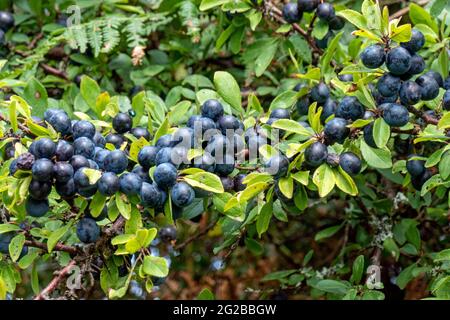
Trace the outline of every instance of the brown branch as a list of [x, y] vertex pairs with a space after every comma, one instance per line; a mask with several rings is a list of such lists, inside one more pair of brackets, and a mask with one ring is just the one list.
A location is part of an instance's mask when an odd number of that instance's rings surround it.
[[205, 235], [216, 225], [217, 221], [218, 220], [214, 220], [202, 230], [199, 232], [188, 238], [183, 242], [175, 246], [174, 250], [181, 250], [191, 243], [192, 242], [201, 237]]
[[[390, 16], [389, 19], [390, 20], [392, 20], [400, 17], [409, 12], [410, 8], [409, 6], [408, 6], [401, 9], [395, 13]], [[421, 0], [414, 4], [416, 4], [420, 6], [424, 6], [430, 2], [430, 0]]]
[[36, 45], [37, 42], [43, 38], [44, 34], [41, 32], [37, 34], [29, 44], [28, 47], [29, 50], [33, 49]]
[[49, 294], [53, 292], [66, 275], [70, 272], [71, 268], [75, 265], [75, 260], [71, 260], [68, 265], [58, 272], [57, 273], [57, 274], [48, 285], [48, 286], [41, 291], [34, 299], [35, 300], [45, 300]]
[[[80, 252], [77, 248], [70, 246], [64, 245], [60, 243], [56, 244], [53, 250], [56, 251], [62, 251], [67, 252], [71, 254], [75, 255]], [[33, 240], [26, 240], [24, 245], [26, 246], [38, 248], [42, 249], [46, 251], [48, 250], [47, 244]]]
[[427, 124], [431, 124], [436, 125], [439, 123], [439, 120], [436, 118], [430, 115], [426, 114], [412, 106], [408, 106], [408, 105], [406, 106], [409, 112], [414, 114], [416, 116], [423, 119]]
[[65, 71], [60, 70], [43, 63], [40, 63], [40, 67], [48, 74], [50, 74], [63, 79], [68, 80], [68, 77]]
[[361, 210], [361, 211], [368, 216], [372, 215], [371, 214], [369, 210], [365, 205], [361, 199], [362, 198], [356, 197], [354, 199], [358, 206]]

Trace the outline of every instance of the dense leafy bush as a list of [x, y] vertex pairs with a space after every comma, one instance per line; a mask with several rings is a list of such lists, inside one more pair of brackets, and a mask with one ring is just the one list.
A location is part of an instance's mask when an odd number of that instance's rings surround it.
[[330, 2], [305, 0], [289, 3], [273, 0], [176, 0], [119, 2], [35, 1], [3, 1], [0, 16], [0, 151], [0, 298], [197, 298], [276, 298], [385, 299], [450, 298], [449, 208], [450, 204], [450, 137], [449, 18], [445, 0], [436, 0], [401, 8], [396, 4], [385, 6], [371, 0]]

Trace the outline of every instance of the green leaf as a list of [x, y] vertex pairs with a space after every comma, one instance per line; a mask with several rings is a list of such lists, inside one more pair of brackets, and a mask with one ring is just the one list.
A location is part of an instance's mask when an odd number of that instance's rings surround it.
[[32, 112], [33, 115], [43, 118], [42, 117], [48, 106], [48, 96], [47, 92], [45, 88], [36, 78], [32, 77], [27, 83], [26, 87], [24, 88], [24, 92], [23, 96], [30, 106], [31, 105], [33, 107]]
[[255, 61], [255, 73], [256, 77], [260, 77], [265, 71], [272, 61], [278, 48], [278, 42], [277, 38], [272, 38], [267, 44], [257, 57]]
[[199, 8], [202, 11], [206, 11], [215, 7], [229, 2], [231, 0], [202, 0], [202, 1]]
[[267, 231], [273, 212], [273, 204], [271, 200], [263, 205], [258, 216], [256, 223], [256, 227], [259, 237], [261, 237], [261, 235]]
[[100, 95], [101, 91], [99, 86], [96, 81], [89, 77], [85, 75], [83, 75], [81, 80], [80, 87], [80, 93], [84, 100], [91, 109], [98, 114], [96, 107], [97, 97]]
[[258, 182], [247, 186], [244, 190], [239, 193], [238, 194], [238, 199], [241, 203], [249, 200], [253, 198], [257, 195], [259, 194], [266, 189], [269, 185], [268, 183], [264, 182]]
[[364, 140], [361, 140], [361, 152], [365, 160], [369, 166], [376, 168], [383, 169], [387, 169], [392, 167], [392, 163], [391, 154], [389, 150], [385, 149], [376, 149], [371, 147], [366, 144]]
[[384, 241], [383, 245], [385, 250], [397, 260], [398, 260], [400, 253], [399, 249], [393, 238], [386, 238]]
[[47, 244], [48, 252], [51, 253], [58, 242], [67, 232], [70, 229], [71, 225], [69, 224], [66, 225], [57, 229], [51, 233], [48, 239]]
[[191, 175], [184, 176], [183, 179], [184, 181], [194, 187], [196, 187], [212, 192], [216, 193], [220, 193], [224, 192], [223, 186], [219, 177], [212, 173], [206, 172], [198, 172], [200, 173], [195, 173]]
[[199, 293], [196, 299], [197, 300], [215, 300], [214, 294], [207, 288], [205, 288]]
[[450, 261], [450, 247], [449, 249], [445, 249], [437, 253], [434, 257], [433, 261], [435, 262]]
[[409, 24], [405, 24], [398, 27], [394, 25], [392, 25], [391, 29], [391, 33], [390, 35], [391, 39], [399, 43], [403, 42], [407, 42], [411, 40], [411, 25]]
[[116, 205], [120, 213], [125, 219], [129, 220], [131, 216], [131, 204], [125, 201], [126, 196], [118, 192], [117, 194], [116, 192], [115, 199]]
[[419, 5], [412, 3], [411, 2], [410, 7], [409, 14], [410, 18], [414, 25], [419, 24], [424, 24], [430, 27], [434, 32], [438, 33], [439, 31], [438, 25], [436, 23], [429, 13]]
[[281, 270], [283, 271], [278, 271], [267, 274], [263, 277], [261, 281], [266, 281], [281, 280], [293, 274], [299, 270]]
[[342, 17], [347, 20], [358, 28], [361, 29], [367, 29], [367, 21], [365, 17], [361, 14], [353, 10], [346, 9], [337, 12], [337, 15]]
[[363, 255], [359, 255], [354, 261], [353, 263], [352, 274], [350, 280], [351, 282], [355, 284], [359, 284], [362, 278], [364, 271], [364, 257]]
[[334, 173], [332, 169], [325, 163], [324, 163], [316, 169], [313, 175], [313, 181], [314, 183], [318, 188], [319, 193], [320, 197], [324, 197], [330, 193], [333, 189], [335, 185], [336, 181]]
[[100, 215], [102, 211], [105, 206], [106, 202], [106, 197], [98, 192], [94, 195], [94, 196], [89, 206], [90, 208], [90, 213], [92, 217], [96, 218]]
[[313, 286], [316, 288], [322, 291], [335, 294], [344, 295], [351, 288], [349, 284], [345, 282], [341, 281], [325, 279], [326, 280], [321, 280]]
[[7, 223], [5, 224], [1, 224], [0, 227], [0, 234], [6, 233], [8, 232], [21, 230], [21, 229], [18, 225]]
[[284, 196], [289, 199], [292, 199], [294, 189], [294, 185], [293, 178], [291, 177], [283, 177], [279, 179], [278, 184], [280, 190]]
[[362, 4], [361, 12], [364, 17], [370, 17], [370, 19], [367, 19], [367, 24], [369, 29], [372, 30], [380, 32], [382, 28], [382, 20], [380, 8], [378, 4], [371, 0], [365, 0]]
[[373, 137], [376, 144], [379, 148], [384, 148], [389, 140], [390, 136], [390, 126], [385, 122], [383, 118], [380, 117], [374, 121], [373, 130]]
[[149, 256], [145, 256], [143, 263], [143, 272], [149, 275], [162, 278], [167, 276], [169, 271], [169, 270], [166, 259], [162, 258], [163, 257]]
[[327, 229], [322, 230], [315, 235], [315, 241], [319, 241], [323, 239], [328, 238], [332, 236], [338, 232], [343, 226], [343, 224], [339, 224], [341, 225], [338, 225], [326, 228]]
[[88, 177], [89, 180], [89, 184], [92, 185], [96, 184], [99, 179], [101, 178], [102, 174], [102, 172], [98, 170], [87, 168], [82, 168], [84, 174]]
[[231, 74], [227, 72], [221, 71], [217, 71], [214, 75], [214, 84], [216, 89], [218, 93], [226, 102], [230, 104], [233, 109], [239, 114], [245, 113], [242, 107], [241, 94], [239, 86], [237, 82]]
[[413, 272], [417, 265], [415, 263], [402, 270], [401, 272], [396, 279], [396, 283], [399, 288], [403, 290], [410, 281], [414, 278], [413, 273]]
[[25, 242], [25, 237], [23, 234], [19, 234], [12, 238], [10, 243], [9, 244], [9, 253], [12, 261], [15, 262], [17, 261], [22, 251], [23, 246]]
[[355, 196], [358, 194], [358, 189], [352, 177], [347, 173], [339, 166], [337, 170], [335, 172], [334, 170], [336, 181], [336, 185], [339, 189], [348, 194]]
[[[288, 90], [288, 91], [283, 92], [277, 96], [273, 99], [270, 105], [269, 110], [277, 109], [281, 108], [282, 109], [289, 109], [296, 103], [297, 99], [297, 92], [292, 90]], [[294, 120], [289, 120], [292, 121]]]
[[4, 300], [6, 299], [7, 289], [5, 282], [1, 276], [0, 277], [0, 300]]
[[280, 119], [273, 122], [271, 126], [274, 128], [281, 129], [286, 131], [295, 133], [305, 137], [309, 137], [313, 135], [313, 133], [309, 130], [297, 122], [293, 120], [287, 119]]

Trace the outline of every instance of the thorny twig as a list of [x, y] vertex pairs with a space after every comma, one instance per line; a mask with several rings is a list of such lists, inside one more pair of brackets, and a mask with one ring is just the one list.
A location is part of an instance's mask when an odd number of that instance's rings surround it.
[[68, 265], [58, 272], [57, 273], [57, 274], [48, 285], [48, 286], [41, 291], [34, 299], [35, 300], [45, 300], [48, 296], [51, 293], [56, 289], [59, 284], [63, 279], [70, 271], [72, 267], [76, 264], [75, 260], [71, 260]]

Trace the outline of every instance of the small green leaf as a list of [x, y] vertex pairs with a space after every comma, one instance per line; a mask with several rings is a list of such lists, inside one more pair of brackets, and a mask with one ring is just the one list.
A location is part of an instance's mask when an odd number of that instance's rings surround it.
[[64, 226], [63, 226], [52, 232], [48, 239], [47, 244], [48, 252], [51, 253], [55, 246], [58, 242], [67, 232], [70, 228], [71, 226], [72, 225], [68, 224]]
[[199, 300], [215, 300], [214, 294], [207, 288], [205, 288], [199, 293], [196, 299]]
[[335, 234], [342, 228], [343, 224], [339, 224], [341, 225], [338, 225], [326, 228], [327, 229], [322, 230], [315, 235], [315, 241], [319, 241], [323, 239], [328, 238], [334, 235]]
[[239, 86], [237, 82], [231, 74], [223, 71], [219, 71], [214, 74], [214, 84], [216, 89], [218, 93], [226, 102], [230, 104], [233, 109], [239, 114], [245, 113], [242, 107], [241, 94]]
[[19, 234], [12, 238], [10, 243], [9, 244], [9, 252], [12, 262], [16, 262], [20, 256], [23, 246], [25, 242], [25, 237], [23, 234]]
[[196, 187], [212, 192], [216, 193], [220, 193], [224, 192], [223, 186], [219, 177], [214, 174], [207, 172], [200, 172], [189, 175], [183, 177], [184, 181], [194, 187]]
[[319, 193], [320, 197], [324, 197], [330, 193], [333, 189], [335, 185], [336, 181], [335, 175], [332, 169], [325, 163], [324, 163], [316, 169], [313, 175], [313, 181], [314, 183], [318, 188]]
[[376, 144], [379, 148], [384, 148], [389, 140], [390, 136], [390, 126], [385, 122], [383, 118], [380, 117], [374, 121], [373, 130], [373, 137]]
[[143, 263], [143, 270], [146, 274], [157, 277], [166, 277], [168, 274], [169, 270], [166, 259], [165, 259], [161, 257], [151, 256], [145, 256]]

